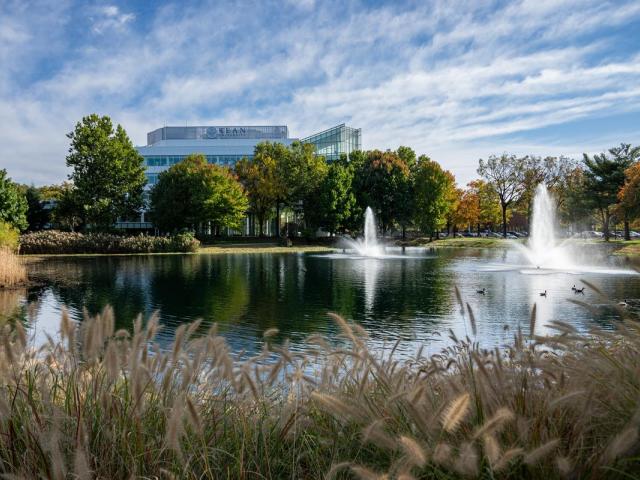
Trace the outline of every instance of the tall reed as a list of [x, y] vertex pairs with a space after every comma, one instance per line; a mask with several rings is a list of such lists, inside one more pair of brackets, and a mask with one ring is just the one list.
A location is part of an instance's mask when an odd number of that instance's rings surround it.
[[115, 330], [113, 312], [109, 307], [99, 315], [77, 324], [63, 313], [59, 337], [34, 350], [21, 323], [3, 329], [0, 345], [0, 474], [13, 478], [319, 478], [432, 478], [587, 478], [628, 478], [639, 471], [640, 381], [640, 327], [632, 320], [622, 320], [616, 332], [598, 330], [582, 335], [566, 324], [554, 323], [555, 335], [548, 337], [516, 335], [511, 345], [502, 350], [484, 350], [465, 338], [436, 355], [399, 361], [368, 350], [365, 330], [335, 315], [343, 337], [338, 346], [316, 335], [309, 340], [315, 351], [304, 354], [271, 344], [269, 331], [264, 348], [256, 357], [239, 360], [213, 326], [207, 332], [201, 324], [181, 325], [170, 348], [161, 349], [154, 339], [160, 327], [158, 316], [137, 319], [131, 331]]
[[27, 278], [26, 270], [21, 259], [8, 248], [0, 248], [0, 287], [11, 287], [26, 282]]

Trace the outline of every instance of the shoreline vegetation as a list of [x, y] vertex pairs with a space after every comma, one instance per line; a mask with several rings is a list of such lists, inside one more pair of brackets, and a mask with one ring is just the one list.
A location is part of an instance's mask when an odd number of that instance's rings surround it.
[[[277, 478], [438, 479], [489, 478], [497, 479], [630, 478], [640, 467], [638, 430], [640, 426], [640, 326], [633, 318], [622, 318], [615, 331], [594, 330], [583, 335], [565, 323], [554, 322], [552, 336], [536, 336], [536, 309], [511, 343], [500, 350], [485, 350], [471, 340], [452, 337], [453, 345], [434, 356], [417, 355], [401, 362], [368, 349], [365, 329], [332, 314], [341, 334], [338, 345], [319, 335], [309, 336], [307, 353], [290, 351], [274, 329], [264, 332], [264, 351], [254, 358], [238, 359], [214, 326], [208, 328], [198, 322], [178, 327], [172, 344], [161, 348], [154, 340], [160, 327], [157, 315], [145, 321], [139, 316], [132, 330], [115, 331], [113, 311], [107, 307], [101, 314], [77, 324], [63, 311], [59, 337], [34, 350], [22, 323], [2, 327], [0, 347], [0, 471], [10, 478]], [[464, 318], [475, 332], [475, 320], [471, 312]], [[460, 307], [465, 305], [457, 291]]]

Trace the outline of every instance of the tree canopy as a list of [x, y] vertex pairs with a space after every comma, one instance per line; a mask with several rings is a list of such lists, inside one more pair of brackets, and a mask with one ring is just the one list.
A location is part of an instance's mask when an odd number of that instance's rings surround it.
[[143, 157], [137, 152], [122, 126], [118, 124], [115, 130], [110, 117], [91, 114], [76, 124], [74, 131], [67, 135], [71, 142], [66, 162], [73, 170], [69, 177], [75, 185], [80, 214], [94, 229], [110, 229], [119, 217], [127, 217], [138, 214], [143, 206], [143, 191], [146, 181]]
[[432, 237], [445, 225], [447, 215], [452, 207], [452, 197], [451, 192], [454, 187], [453, 176], [436, 162], [425, 156], [420, 156], [415, 171], [414, 187], [416, 210], [416, 222], [420, 228]]
[[21, 231], [27, 229], [28, 225], [27, 217], [28, 205], [25, 195], [21, 188], [8, 177], [5, 169], [0, 169], [0, 220], [9, 224], [13, 227]]
[[248, 208], [248, 201], [243, 189], [232, 172], [226, 168], [207, 163], [206, 158], [200, 154], [193, 154], [159, 174], [157, 183], [151, 191], [151, 207], [153, 220], [160, 229], [166, 231], [175, 231], [186, 228], [201, 230], [204, 225], [209, 225], [214, 228], [239, 228]]

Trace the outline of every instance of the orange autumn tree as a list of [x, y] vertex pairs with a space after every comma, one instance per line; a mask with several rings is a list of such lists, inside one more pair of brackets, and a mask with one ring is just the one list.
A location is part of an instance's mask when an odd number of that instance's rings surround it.
[[640, 163], [635, 163], [632, 166], [625, 170], [625, 183], [618, 193], [619, 207], [632, 219], [637, 219], [640, 215]]

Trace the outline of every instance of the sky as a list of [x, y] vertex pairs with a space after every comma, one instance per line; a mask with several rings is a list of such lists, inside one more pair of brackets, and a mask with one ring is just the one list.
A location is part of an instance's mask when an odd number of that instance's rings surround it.
[[142, 1], [105, 2], [0, 0], [0, 165], [16, 181], [38, 185], [66, 180], [67, 134], [84, 115], [96, 112], [123, 124], [135, 145], [145, 145], [147, 132], [164, 125], [286, 124], [292, 137], [300, 138], [342, 122], [362, 129], [364, 149], [394, 149], [403, 144], [436, 160], [455, 174], [461, 186], [475, 177], [478, 160], [492, 154], [566, 155], [577, 159], [623, 143], [640, 144], [640, 1], [567, 0], [475, 1], [427, 0], [413, 2], [288, 0], [244, 2], [222, 1]]

